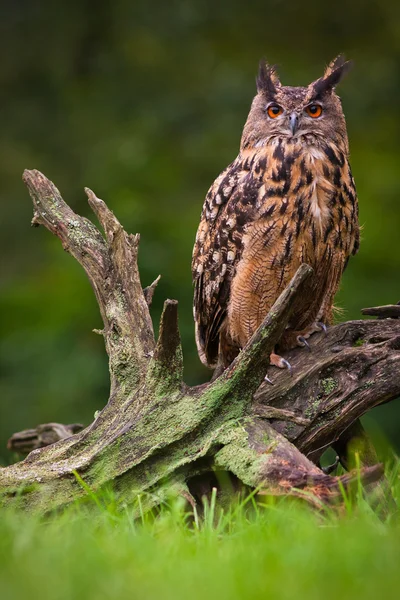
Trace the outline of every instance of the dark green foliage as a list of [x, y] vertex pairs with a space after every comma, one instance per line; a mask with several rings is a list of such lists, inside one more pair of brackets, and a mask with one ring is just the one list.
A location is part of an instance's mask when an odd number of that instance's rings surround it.
[[[185, 378], [190, 383], [203, 381], [209, 376], [196, 357], [193, 332], [190, 263], [192, 246], [204, 196], [216, 175], [236, 156], [242, 127], [255, 89], [258, 60], [264, 55], [271, 64], [278, 63], [283, 83], [305, 84], [321, 75], [325, 65], [342, 50], [356, 65], [339, 89], [348, 123], [353, 168], [360, 199], [360, 221], [364, 226], [360, 254], [349, 263], [338, 302], [348, 318], [357, 318], [361, 307], [397, 302], [400, 298], [400, 257], [396, 245], [400, 223], [398, 166], [400, 155], [398, 142], [400, 91], [398, 34], [400, 7], [398, 3], [355, 2], [319, 3], [316, 7], [292, 2], [172, 2], [133, 2], [93, 3], [44, 0], [40, 3], [3, 3], [0, 16], [2, 69], [0, 73], [1, 113], [0, 168], [2, 216], [0, 226], [2, 265], [0, 310], [3, 317], [0, 350], [0, 453], [6, 462], [5, 441], [12, 432], [49, 421], [88, 423], [108, 396], [107, 363], [102, 338], [90, 332], [102, 325], [94, 297], [81, 269], [45, 231], [30, 230], [31, 203], [20, 179], [24, 168], [38, 168], [55, 181], [76, 212], [90, 216], [82, 187], [89, 186], [115, 211], [127, 231], [142, 233], [139, 259], [143, 285], [149, 285], [159, 273], [163, 274], [153, 302], [154, 323], [158, 322], [164, 298], [177, 298], [180, 303], [180, 324], [185, 360]], [[395, 406], [379, 409], [386, 417], [386, 430], [394, 439], [399, 429]]]
[[[351, 600], [397, 599], [400, 582], [398, 559], [400, 549], [398, 516], [394, 512], [381, 522], [362, 497], [359, 489], [354, 497], [345, 497], [345, 507], [339, 519], [335, 511], [313, 512], [297, 502], [249, 496], [222, 512], [214, 494], [204, 508], [204, 518], [185, 512], [184, 501], [167, 498], [160, 510], [136, 520], [132, 517], [148, 499], [145, 495], [137, 497], [136, 507], [128, 507], [121, 513], [112, 491], [99, 496], [92, 493], [89, 499], [44, 522], [34, 516], [5, 510], [0, 521], [0, 586], [5, 599], [39, 598], [49, 600], [129, 599], [133, 598], [178, 600], [182, 599], [239, 600], [251, 598], [306, 598], [310, 600]], [[398, 501], [398, 486], [394, 485], [395, 496]]]

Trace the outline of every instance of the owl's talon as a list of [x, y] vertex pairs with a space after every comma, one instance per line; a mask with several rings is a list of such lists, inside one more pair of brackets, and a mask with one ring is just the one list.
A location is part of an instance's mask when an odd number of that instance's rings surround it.
[[311, 353], [311, 348], [307, 340], [304, 336], [298, 336], [297, 339], [298, 345], [302, 347], [306, 347]]
[[286, 368], [289, 372], [290, 375], [292, 375], [292, 369], [291, 365], [286, 359], [282, 358], [281, 359], [283, 367], [280, 368]]
[[271, 353], [270, 358], [270, 364], [275, 366], [281, 369], [287, 369], [289, 372], [291, 376], [292, 374], [292, 368], [290, 364], [287, 360], [280, 356], [274, 353]]
[[322, 331], [326, 336], [327, 332], [327, 326], [322, 322], [317, 322], [316, 325], [319, 330], [320, 331]]
[[278, 368], [285, 369], [287, 369], [290, 375], [292, 376], [292, 368], [291, 364], [287, 360], [282, 357], [278, 356], [278, 359], [280, 360], [276, 361], [280, 364], [276, 364], [275, 362], [275, 366], [278, 366]]
[[274, 384], [268, 376], [267, 374], [264, 378], [264, 381], [270, 384], [270, 385], [274, 385]]

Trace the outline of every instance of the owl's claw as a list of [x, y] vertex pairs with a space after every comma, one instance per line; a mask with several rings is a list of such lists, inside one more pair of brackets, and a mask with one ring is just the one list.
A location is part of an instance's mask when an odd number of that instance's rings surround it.
[[318, 322], [317, 321], [316, 326], [320, 332], [321, 331], [325, 334], [327, 334], [327, 329], [326, 325], [322, 322]]
[[268, 376], [267, 374], [264, 378], [264, 381], [270, 384], [270, 385], [274, 385], [274, 384]]
[[311, 353], [311, 348], [307, 340], [304, 336], [298, 336], [297, 339], [298, 345], [302, 347], [306, 347]]
[[289, 372], [291, 376], [292, 374], [292, 368], [290, 363], [285, 359], [281, 357], [282, 368], [286, 368]]
[[289, 372], [291, 376], [292, 374], [292, 368], [290, 364], [287, 360], [280, 356], [274, 353], [271, 353], [270, 358], [270, 364], [275, 366], [281, 369], [287, 369]]

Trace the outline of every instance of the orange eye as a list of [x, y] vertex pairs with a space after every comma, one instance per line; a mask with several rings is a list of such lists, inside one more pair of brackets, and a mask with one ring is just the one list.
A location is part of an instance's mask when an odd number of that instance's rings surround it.
[[309, 116], [315, 118], [319, 117], [322, 113], [322, 107], [318, 104], [310, 104], [310, 105], [306, 107], [306, 111]]
[[279, 105], [273, 104], [268, 107], [267, 112], [268, 116], [273, 119], [277, 117], [283, 113], [283, 109]]

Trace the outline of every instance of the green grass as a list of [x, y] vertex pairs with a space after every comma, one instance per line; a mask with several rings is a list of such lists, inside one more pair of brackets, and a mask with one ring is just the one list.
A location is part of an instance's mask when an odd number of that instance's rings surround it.
[[85, 504], [78, 504], [62, 514], [44, 520], [34, 516], [8, 510], [2, 513], [0, 524], [0, 597], [4, 600], [38, 598], [42, 600], [156, 598], [177, 600], [181, 598], [230, 600], [255, 598], [324, 600], [398, 598], [400, 586], [400, 523], [397, 517], [398, 473], [391, 474], [394, 506], [384, 519], [378, 517], [363, 498], [361, 490], [356, 488], [354, 498], [346, 496], [343, 511], [332, 510], [318, 514], [299, 501], [268, 499], [261, 503], [250, 497], [224, 514], [207, 505], [203, 521], [186, 512], [181, 501], [172, 501], [156, 513], [134, 521], [132, 507], [118, 511], [111, 493], [103, 498], [93, 497]]

